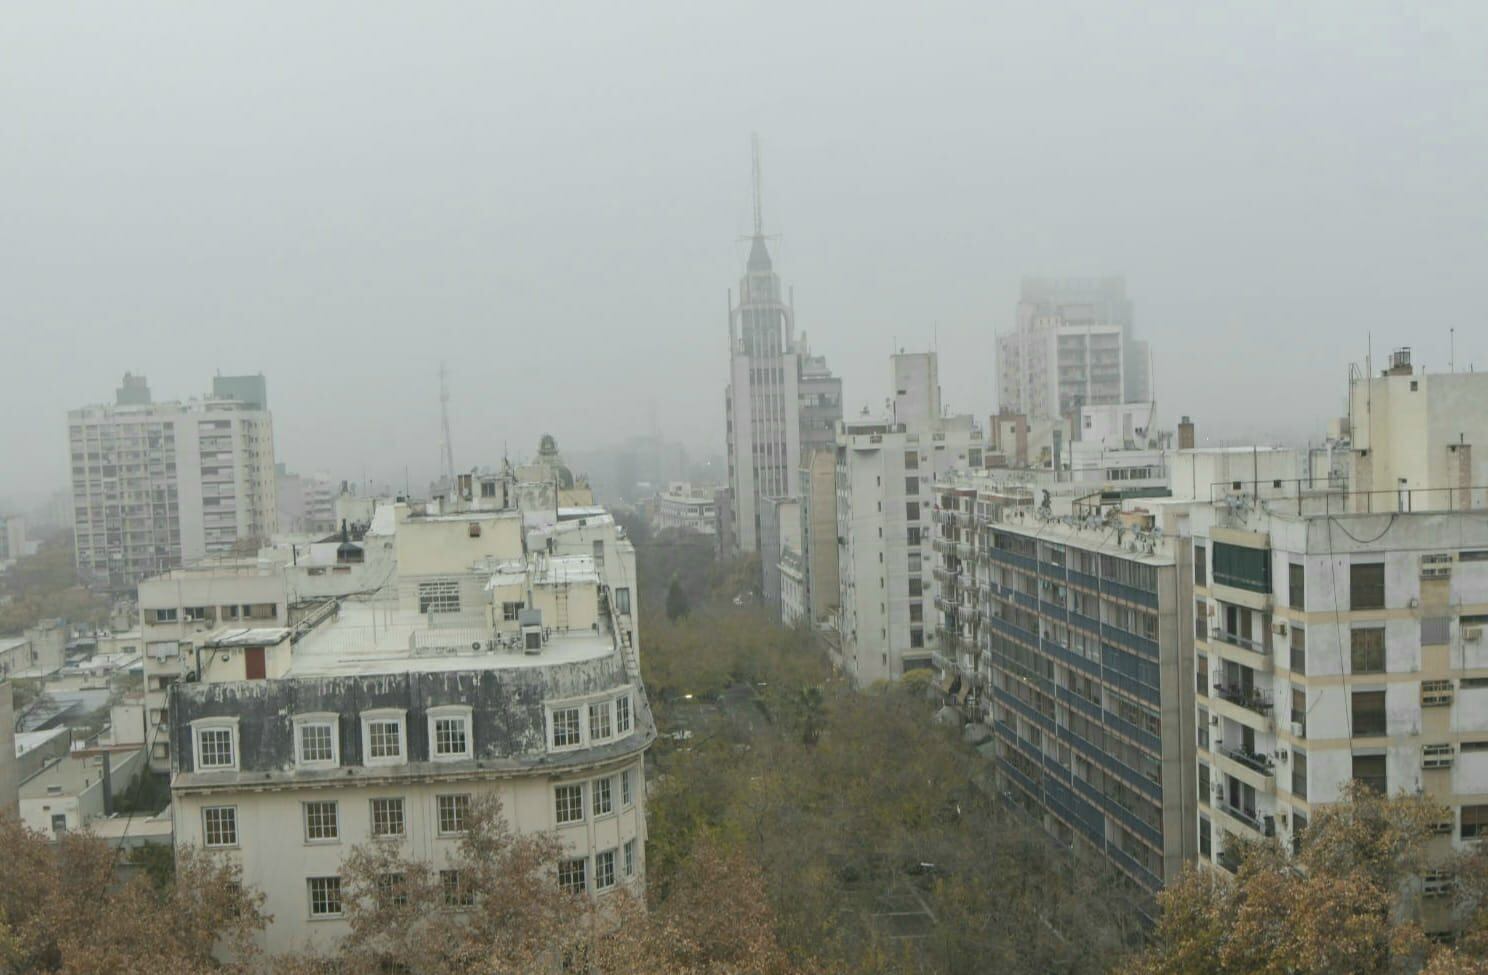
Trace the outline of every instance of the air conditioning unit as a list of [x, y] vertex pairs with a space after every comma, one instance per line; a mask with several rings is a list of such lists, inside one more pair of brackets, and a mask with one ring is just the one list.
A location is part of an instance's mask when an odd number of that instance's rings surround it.
[[1277, 621], [1272, 624], [1272, 632], [1277, 635], [1284, 636], [1286, 635], [1288, 630], [1286, 621], [1282, 620], [1283, 621]]
[[1482, 641], [1483, 629], [1480, 625], [1470, 627], [1461, 627], [1461, 634], [1463, 641], [1476, 643]]
[[1287, 749], [1279, 749], [1275, 752], [1275, 756], [1278, 761], [1283, 762], [1289, 761], [1289, 753]]
[[1423, 746], [1423, 756], [1422, 765], [1423, 769], [1446, 769], [1453, 766], [1455, 755], [1452, 744], [1431, 744]]
[[1451, 680], [1431, 680], [1421, 682], [1421, 702], [1423, 707], [1450, 706], [1454, 700], [1453, 685]]
[[1293, 721], [1291, 724], [1291, 732], [1294, 737], [1305, 737], [1305, 726], [1303, 722]]
[[1437, 579], [1447, 579], [1451, 577], [1452, 571], [1450, 565], [1446, 566], [1438, 566], [1424, 567], [1421, 569], [1420, 578], [1424, 580]]
[[1450, 896], [1453, 886], [1453, 879], [1450, 873], [1443, 871], [1434, 871], [1426, 873], [1423, 880], [1422, 896], [1428, 898], [1436, 898]]

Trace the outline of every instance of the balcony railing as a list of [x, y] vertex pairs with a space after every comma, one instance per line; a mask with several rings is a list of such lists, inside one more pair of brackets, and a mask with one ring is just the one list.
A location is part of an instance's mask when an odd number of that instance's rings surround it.
[[1263, 826], [1253, 809], [1249, 811], [1224, 802], [1219, 805], [1226, 814], [1249, 826], [1258, 832], [1263, 832]]
[[1274, 772], [1274, 764], [1269, 756], [1249, 752], [1244, 749], [1221, 747], [1219, 752], [1229, 759], [1264, 776], [1272, 776]]
[[1263, 642], [1247, 638], [1231, 633], [1216, 629], [1211, 632], [1211, 640], [1215, 640], [1257, 653], [1264, 654], [1268, 652]]
[[1270, 716], [1273, 704], [1269, 694], [1253, 689], [1247, 689], [1230, 685], [1219, 684], [1215, 686], [1215, 695], [1224, 700], [1261, 715]]

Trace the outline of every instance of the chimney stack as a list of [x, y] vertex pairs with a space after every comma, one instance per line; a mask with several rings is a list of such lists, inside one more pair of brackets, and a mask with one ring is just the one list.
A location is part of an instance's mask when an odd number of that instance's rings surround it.
[[1195, 428], [1194, 424], [1189, 416], [1183, 415], [1178, 425], [1178, 450], [1195, 449]]

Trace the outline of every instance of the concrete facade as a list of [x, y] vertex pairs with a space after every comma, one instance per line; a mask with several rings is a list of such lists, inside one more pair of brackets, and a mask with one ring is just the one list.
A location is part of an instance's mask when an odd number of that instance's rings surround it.
[[1024, 278], [1015, 329], [998, 337], [999, 411], [1004, 414], [1020, 414], [1030, 418], [1063, 416], [1087, 405], [1146, 402], [1152, 400], [1147, 345], [1132, 338], [1132, 307], [1122, 278], [1068, 279]]
[[936, 485], [935, 582], [938, 640], [936, 663], [946, 688], [972, 718], [992, 726], [997, 777], [1022, 807], [1064, 842], [1078, 842], [1099, 852], [1151, 896], [1196, 856], [1193, 661], [1188, 651], [1193, 609], [1189, 543], [1155, 532], [1153, 516], [1095, 512], [1062, 516], [1035, 505], [1032, 493], [978, 476], [946, 478]]
[[18, 765], [15, 736], [15, 721], [12, 688], [8, 681], [0, 680], [0, 815], [16, 815], [19, 811], [19, 788], [21, 775]]
[[229, 554], [237, 545], [267, 540], [276, 529], [275, 474], [272, 418], [266, 410], [249, 409], [242, 401], [213, 399], [164, 403], [137, 402], [137, 395], [115, 404], [73, 410], [68, 415], [76, 563], [81, 577], [92, 584], [126, 591], [143, 578], [213, 555]]
[[970, 416], [941, 417], [934, 353], [893, 356], [895, 395], [891, 418], [845, 420], [838, 429], [836, 468], [839, 599], [838, 627], [839, 637], [838, 664], [858, 685], [897, 678], [910, 669], [930, 667], [936, 636], [930, 588], [933, 483], [952, 472], [982, 466], [983, 435]]
[[717, 514], [713, 489], [696, 489], [689, 482], [671, 482], [664, 491], [657, 495], [654, 502], [653, 527], [660, 531], [675, 530], [697, 535], [715, 536], [717, 532]]
[[794, 498], [803, 442], [808, 446], [823, 446], [831, 442], [836, 421], [842, 417], [840, 380], [831, 376], [823, 358], [811, 356], [803, 337], [799, 343], [795, 337], [793, 308], [783, 294], [779, 277], [774, 271], [763, 236], [754, 236], [736, 306], [730, 298], [729, 334], [730, 380], [725, 399], [732, 523], [731, 541], [744, 553], [760, 550], [764, 498]]
[[836, 452], [834, 448], [817, 448], [804, 456], [800, 473], [800, 530], [801, 612], [811, 624], [819, 626], [835, 625], [840, 599], [840, 578], [838, 568], [836, 465]]

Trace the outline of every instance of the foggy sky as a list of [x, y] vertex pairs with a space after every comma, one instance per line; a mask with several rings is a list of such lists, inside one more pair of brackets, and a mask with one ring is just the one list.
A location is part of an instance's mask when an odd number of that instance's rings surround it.
[[1430, 371], [1447, 368], [1448, 327], [1456, 325], [1456, 361], [1488, 369], [1488, 3], [1452, 3], [1144, 4], [981, 3], [958, 4], [566, 4], [8, 4], [0, 24], [0, 497], [67, 486], [66, 410], [109, 399], [125, 369], [147, 374], [157, 399], [204, 393], [214, 371], [267, 373], [280, 459], [296, 470], [425, 482], [438, 469], [438, 361], [451, 364], [457, 466], [528, 454], [545, 430], [571, 450], [595, 448], [649, 428], [704, 452], [722, 452], [727, 289], [738, 286], [750, 217], [749, 132], [764, 142], [765, 221], [777, 269], [796, 292], [798, 326], [845, 380], [849, 410], [888, 395], [888, 352], [939, 345], [946, 404], [983, 415], [995, 408], [993, 335], [1010, 327], [1022, 274], [1125, 274], [1139, 337], [1152, 340], [1161, 418], [1193, 413], [1201, 437], [1308, 437], [1341, 408], [1347, 363], [1407, 343]]

